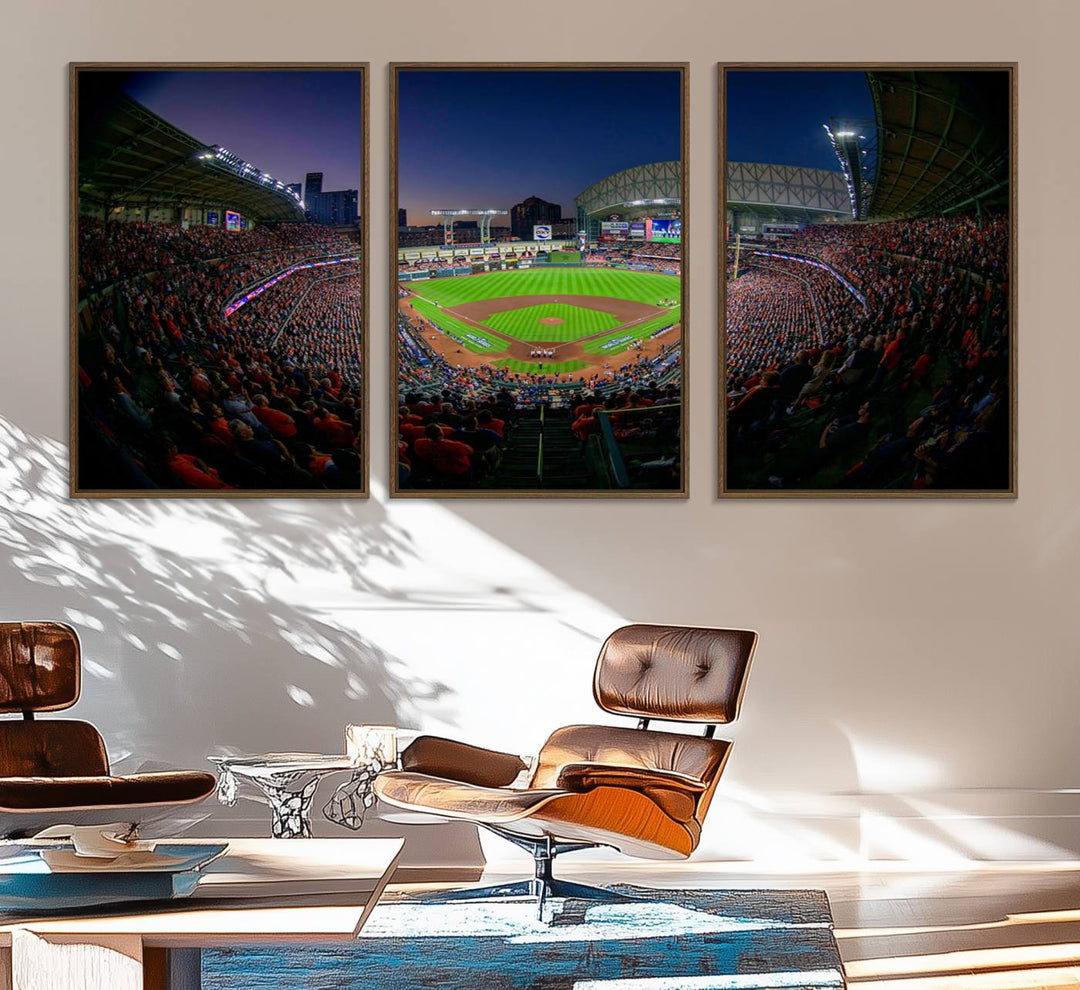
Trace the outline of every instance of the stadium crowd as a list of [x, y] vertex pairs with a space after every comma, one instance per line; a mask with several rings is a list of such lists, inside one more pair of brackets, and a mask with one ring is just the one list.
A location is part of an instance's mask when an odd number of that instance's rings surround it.
[[601, 244], [587, 253], [584, 259], [585, 266], [627, 266], [638, 270], [653, 271], [671, 274], [681, 274], [682, 254], [681, 245], [668, 243], [617, 242]]
[[80, 216], [78, 223], [78, 266], [80, 291], [129, 277], [182, 264], [200, 263], [236, 255], [288, 251], [303, 247], [306, 255], [354, 250], [359, 247], [358, 239], [348, 238], [331, 229], [314, 224], [297, 223], [261, 226], [243, 231], [230, 231], [220, 226], [195, 226], [184, 228], [176, 224], [155, 222], [105, 222], [94, 217]]
[[788, 360], [798, 351], [822, 343], [826, 326], [832, 336], [853, 331], [864, 314], [860, 303], [828, 270], [800, 262], [778, 258], [751, 258], [738, 279], [730, 281], [727, 296], [728, 331], [726, 351], [729, 380], [739, 380], [761, 367]]
[[[1007, 479], [1009, 400], [1006, 387], [1009, 371], [1007, 219], [999, 215], [804, 227], [784, 245], [786, 250], [824, 262], [835, 272], [792, 260], [756, 259], [733, 280], [729, 266], [726, 321], [729, 479], [734, 486], [969, 489], [1002, 487]], [[863, 306], [839, 279], [848, 280], [866, 298]]]
[[277, 349], [280, 354], [301, 365], [325, 366], [326, 370], [337, 369], [349, 380], [360, 382], [362, 374], [362, 342], [358, 329], [361, 325], [362, 305], [362, 275], [357, 264], [350, 273], [327, 276], [317, 279], [312, 287], [318, 286], [319, 291], [308, 291], [293, 311], [279, 338]]
[[[244, 242], [215, 238], [217, 233], [181, 238], [172, 224], [110, 224], [92, 231], [103, 258], [112, 257], [106, 242], [115, 236], [123, 274], [103, 290], [89, 293], [79, 314], [80, 474], [85, 487], [228, 489], [355, 489], [362, 484], [360, 313], [358, 263], [299, 270], [224, 318], [224, 305], [247, 286], [316, 253], [357, 253], [357, 241], [310, 223], [255, 229]], [[189, 251], [193, 242], [212, 254], [212, 260], [185, 260]], [[257, 252], [222, 251], [237, 245]]]
[[[566, 426], [583, 444], [593, 432], [591, 425], [579, 422], [578, 411], [590, 402], [614, 412], [654, 404], [679, 404], [681, 373], [681, 341], [675, 339], [653, 358], [642, 357], [634, 350], [632, 359], [619, 366], [602, 369], [585, 376], [528, 374], [486, 364], [473, 369], [451, 364], [424, 339], [426, 323], [398, 314], [399, 480], [404, 487], [476, 487], [496, 475], [507, 442], [512, 442], [512, 430], [519, 417], [541, 406], [566, 414]], [[474, 437], [451, 436], [475, 414], [482, 427], [482, 410], [488, 410], [503, 423], [498, 444], [476, 446]], [[641, 440], [652, 434], [668, 435], [670, 416], [649, 422], [639, 421], [634, 429]], [[434, 427], [442, 429], [446, 443], [465, 443], [471, 450], [440, 444], [432, 448], [422, 441], [418, 451], [416, 445], [423, 431]], [[435, 439], [433, 431], [423, 439]]]
[[[473, 265], [498, 264], [503, 260], [504, 256], [500, 255], [497, 250], [492, 250], [487, 256], [457, 255], [451, 258], [409, 259], [399, 259], [398, 266], [399, 273], [405, 273], [446, 270], [451, 268], [466, 267]], [[537, 252], [533, 250], [519, 251], [512, 255], [505, 256], [505, 261], [520, 258], [531, 259], [536, 257]]]
[[[681, 245], [666, 243], [632, 244], [613, 243], [600, 245], [586, 252], [581, 261], [583, 265], [600, 267], [618, 265], [625, 265], [644, 270], [680, 274], [682, 259]], [[486, 263], [499, 264], [504, 260], [523, 259], [535, 259], [539, 252], [531, 250], [504, 257], [493, 252], [487, 257], [459, 255], [452, 258], [413, 259], [409, 260], [399, 259], [398, 270], [401, 274], [444, 271], [453, 268], [463, 268]]]

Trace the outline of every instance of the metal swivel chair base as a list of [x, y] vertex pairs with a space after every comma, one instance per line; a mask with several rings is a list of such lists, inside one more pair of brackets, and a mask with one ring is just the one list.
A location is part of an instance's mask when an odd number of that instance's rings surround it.
[[429, 892], [414, 899], [421, 901], [454, 901], [532, 898], [536, 900], [538, 920], [544, 921], [544, 908], [548, 898], [571, 898], [599, 903], [631, 902], [639, 898], [607, 888], [561, 880], [552, 875], [554, 857], [562, 853], [600, 847], [601, 843], [561, 843], [546, 837], [534, 839], [513, 834], [495, 826], [485, 825], [484, 827], [530, 853], [534, 860], [534, 875], [532, 879], [482, 887], [449, 891]]

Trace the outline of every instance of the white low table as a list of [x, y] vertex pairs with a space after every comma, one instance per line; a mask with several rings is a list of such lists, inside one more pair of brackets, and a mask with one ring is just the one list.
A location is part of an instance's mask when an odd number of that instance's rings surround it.
[[319, 781], [327, 775], [355, 768], [354, 760], [345, 755], [329, 755], [297, 753], [236, 757], [209, 757], [219, 767], [218, 798], [221, 803], [231, 806], [236, 802], [238, 778], [248, 781], [258, 787], [266, 797], [271, 810], [271, 833], [274, 838], [309, 838], [311, 834], [311, 807]]
[[391, 725], [352, 724], [345, 726], [345, 752], [342, 756], [311, 753], [275, 753], [246, 756], [213, 756], [208, 759], [218, 767], [218, 800], [231, 807], [236, 801], [239, 780], [248, 781], [263, 792], [271, 809], [271, 835], [276, 838], [307, 838], [311, 836], [311, 808], [319, 781], [326, 776], [351, 769], [352, 776], [338, 786], [322, 811], [329, 820], [355, 831], [362, 827], [365, 813], [375, 803], [373, 784], [379, 773], [397, 766], [402, 744], [415, 738], [420, 731]]
[[278, 839], [184, 840], [188, 844], [214, 844], [228, 840], [229, 852], [208, 866], [192, 896], [158, 904], [137, 913], [103, 914], [83, 917], [0, 919], [0, 990], [58, 990], [69, 987], [81, 990], [199, 990], [202, 948], [255, 942], [302, 943], [349, 941], [357, 936], [393, 874], [404, 844], [404, 839], [312, 839], [302, 844]]

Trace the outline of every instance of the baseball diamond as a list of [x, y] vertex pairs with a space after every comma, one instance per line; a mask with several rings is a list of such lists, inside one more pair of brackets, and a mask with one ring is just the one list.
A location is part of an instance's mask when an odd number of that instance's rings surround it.
[[660, 351], [671, 335], [654, 336], [657, 332], [669, 328], [678, 333], [681, 306], [658, 305], [680, 297], [678, 276], [624, 270], [575, 268], [556, 271], [535, 270], [503, 272], [411, 283], [401, 301], [402, 312], [429, 324], [428, 340], [438, 353], [452, 364], [473, 367], [492, 364], [525, 374], [560, 374], [602, 371], [620, 354], [631, 349], [644, 357]]

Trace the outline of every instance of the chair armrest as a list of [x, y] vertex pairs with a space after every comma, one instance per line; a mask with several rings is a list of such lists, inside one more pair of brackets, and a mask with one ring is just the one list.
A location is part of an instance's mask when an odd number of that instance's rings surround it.
[[591, 763], [576, 763], [563, 766], [556, 785], [570, 792], [583, 793], [602, 787], [623, 788], [641, 793], [659, 806], [664, 812], [677, 821], [684, 822], [693, 817], [698, 798], [708, 787], [701, 779], [676, 771]]
[[401, 752], [402, 769], [484, 787], [507, 787], [528, 765], [517, 755], [491, 750], [440, 737], [420, 736]]
[[703, 792], [706, 788], [705, 782], [694, 776], [671, 770], [652, 769], [640, 766], [613, 765], [583, 762], [564, 765], [560, 772], [557, 785], [567, 790], [586, 790], [601, 786], [619, 786], [637, 789], [647, 786], [668, 786], [695, 794]]

